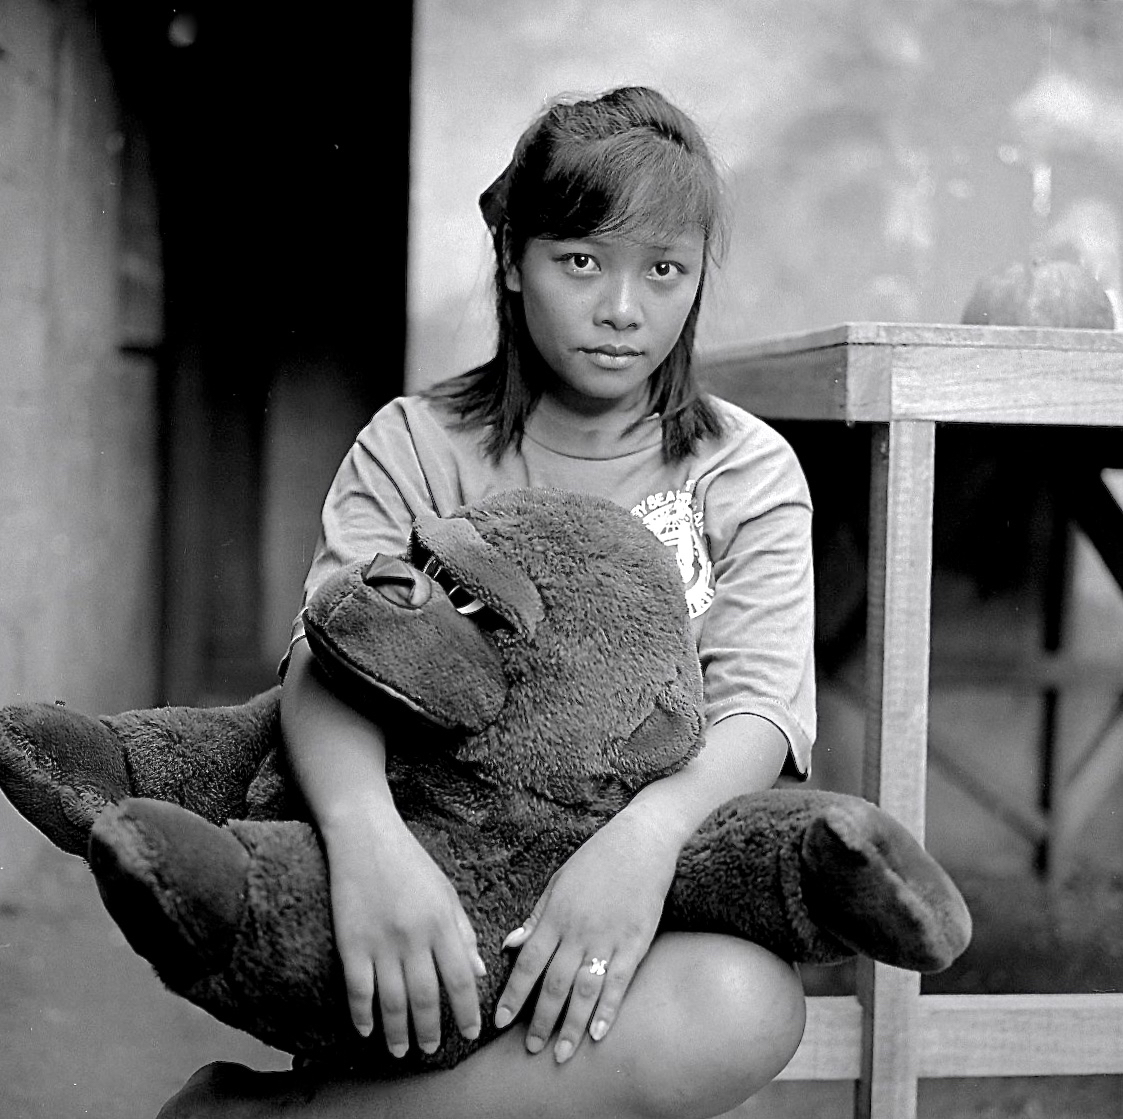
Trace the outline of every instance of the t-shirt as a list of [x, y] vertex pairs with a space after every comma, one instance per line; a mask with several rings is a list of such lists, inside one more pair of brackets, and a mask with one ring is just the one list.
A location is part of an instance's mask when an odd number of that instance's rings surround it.
[[[815, 733], [814, 628], [810, 497], [801, 468], [787, 441], [762, 421], [719, 397], [709, 400], [723, 421], [724, 434], [702, 440], [694, 454], [674, 464], [663, 461], [660, 418], [650, 416], [613, 446], [608, 458], [575, 455], [575, 435], [552, 417], [548, 427], [532, 412], [519, 449], [510, 448], [498, 464], [483, 452], [484, 430], [462, 425], [444, 403], [421, 395], [392, 400], [365, 426], [341, 464], [324, 503], [320, 538], [305, 583], [304, 602], [329, 574], [344, 565], [379, 553], [404, 554], [415, 515], [428, 510], [445, 517], [494, 493], [517, 488], [557, 488], [603, 496], [628, 509], [675, 553], [702, 665], [707, 723], [745, 712], [764, 717], [779, 727], [789, 743], [789, 767], [806, 776]], [[292, 640], [300, 638], [303, 624], [298, 616]]]

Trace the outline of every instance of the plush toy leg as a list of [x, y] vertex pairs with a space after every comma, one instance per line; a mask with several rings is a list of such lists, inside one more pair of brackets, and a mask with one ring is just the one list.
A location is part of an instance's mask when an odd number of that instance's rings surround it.
[[[222, 829], [175, 805], [146, 799], [128, 799], [101, 812], [91, 832], [89, 862], [107, 909], [138, 953], [150, 960], [165, 985], [218, 1018], [282, 1050], [352, 1068], [372, 1077], [390, 1077], [454, 1065], [497, 1033], [486, 1012], [480, 1040], [470, 1042], [457, 1032], [446, 1000], [442, 999], [442, 1046], [430, 1056], [413, 1045], [403, 1060], [390, 1056], [378, 1023], [367, 1040], [353, 1028], [332, 930], [327, 868], [313, 828], [295, 821], [234, 821]], [[506, 975], [497, 965], [481, 983], [481, 1002], [490, 1006]]]
[[[144, 799], [131, 799], [104, 809], [90, 835], [90, 864], [106, 907], [137, 952], [149, 960], [168, 987], [220, 1019], [284, 1051], [312, 1056], [330, 1052], [332, 1063], [359, 1068], [368, 1076], [392, 1076], [455, 1064], [479, 1045], [457, 1034], [447, 1005], [443, 1006], [442, 1045], [435, 1055], [424, 1055], [414, 1046], [402, 1061], [390, 1056], [379, 1027], [365, 1040], [353, 1029], [332, 930], [327, 869], [312, 827], [295, 821], [235, 821], [222, 829], [175, 805]], [[486, 1022], [485, 1039], [497, 1032]]]
[[144, 796], [179, 803], [215, 822], [246, 815], [247, 793], [266, 755], [280, 743], [277, 688], [239, 706], [214, 708], [154, 708], [94, 719], [61, 705], [34, 704], [10, 706], [0, 711], [0, 787], [19, 811], [63, 850], [85, 857], [91, 825], [104, 806], [130, 796]]
[[728, 931], [763, 944], [785, 958], [808, 963], [836, 963], [857, 953], [910, 970], [935, 971], [948, 967], [970, 942], [971, 920], [962, 896], [944, 870], [898, 822], [872, 804], [859, 798], [810, 790], [773, 790], [732, 800], [709, 818], [684, 849], [665, 912], [665, 923], [675, 927]]
[[91, 830], [89, 862], [107, 909], [138, 953], [149, 960], [168, 987], [227, 1022], [285, 1050], [313, 1049], [357, 1037], [347, 1019], [347, 1004], [333, 947], [326, 869], [312, 828], [296, 822], [240, 822], [221, 828], [178, 806], [147, 799], [129, 799], [105, 809]]

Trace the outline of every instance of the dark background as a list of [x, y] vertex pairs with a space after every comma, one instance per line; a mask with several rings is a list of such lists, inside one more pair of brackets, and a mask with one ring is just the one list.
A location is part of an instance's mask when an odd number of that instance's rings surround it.
[[284, 372], [303, 366], [326, 370], [328, 392], [353, 404], [354, 427], [327, 429], [316, 414], [285, 415], [279, 422], [299, 425], [306, 444], [329, 442], [337, 459], [361, 419], [401, 390], [405, 343], [412, 6], [324, 3], [302, 6], [214, 2], [183, 8], [140, 2], [96, 3], [93, 17], [132, 133], [146, 139], [156, 197], [164, 279], [164, 331], [155, 349], [159, 380], [163, 561], [161, 695], [173, 701], [242, 697], [267, 684], [278, 651], [261, 641], [265, 520], [270, 514], [264, 476], [270, 397]]

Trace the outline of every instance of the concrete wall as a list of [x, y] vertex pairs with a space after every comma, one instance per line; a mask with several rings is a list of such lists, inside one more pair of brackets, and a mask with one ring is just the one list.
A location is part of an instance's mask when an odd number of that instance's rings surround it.
[[153, 700], [157, 666], [155, 370], [150, 358], [120, 352], [123, 344], [151, 343], [158, 332], [158, 257], [154, 250], [151, 194], [145, 188], [145, 154], [123, 120], [91, 20], [81, 3], [10, 0], [0, 4], [0, 701], [62, 698], [86, 710], [112, 710]]

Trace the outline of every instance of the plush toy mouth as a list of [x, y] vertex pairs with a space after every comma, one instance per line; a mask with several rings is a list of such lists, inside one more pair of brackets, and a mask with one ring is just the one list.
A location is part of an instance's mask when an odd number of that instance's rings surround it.
[[478, 628], [491, 634], [512, 629], [512, 623], [495, 609], [457, 579], [456, 575], [444, 565], [438, 557], [426, 549], [414, 558], [413, 562], [424, 576], [428, 577], [445, 595], [458, 614], [470, 618]]
[[482, 600], [460, 585], [435, 556], [429, 555], [420, 570], [441, 587], [458, 613], [465, 616], [471, 616], [489, 608]]
[[479, 599], [485, 605], [471, 613], [472, 622], [490, 634], [516, 633], [525, 638], [533, 637], [536, 625], [544, 618], [545, 608], [537, 589], [527, 573], [513, 559], [486, 542], [472, 522], [462, 517], [443, 518], [422, 514], [414, 523], [407, 560], [420, 572], [430, 558], [435, 559], [442, 582], [433, 579], [429, 585], [440, 585], [447, 595], [452, 591], [456, 608], [465, 613]]

